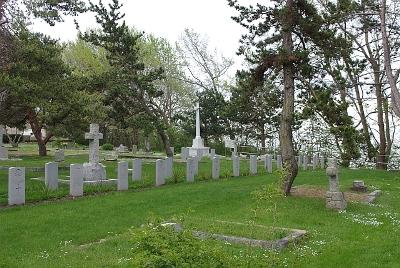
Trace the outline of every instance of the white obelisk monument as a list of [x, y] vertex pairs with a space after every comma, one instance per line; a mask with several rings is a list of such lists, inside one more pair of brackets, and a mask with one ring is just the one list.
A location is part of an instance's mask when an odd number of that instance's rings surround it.
[[189, 155], [192, 156], [196, 156], [200, 157], [209, 155], [209, 147], [204, 147], [204, 142], [202, 138], [201, 139], [200, 126], [200, 107], [198, 101], [195, 108], [196, 110], [196, 135], [194, 139], [193, 140], [192, 147], [189, 147]]

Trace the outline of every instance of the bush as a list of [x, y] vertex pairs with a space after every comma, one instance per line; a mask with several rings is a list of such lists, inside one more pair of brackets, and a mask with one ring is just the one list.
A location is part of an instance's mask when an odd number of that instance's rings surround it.
[[101, 146], [102, 150], [108, 151], [112, 151], [114, 149], [113, 145], [109, 143], [106, 143]]

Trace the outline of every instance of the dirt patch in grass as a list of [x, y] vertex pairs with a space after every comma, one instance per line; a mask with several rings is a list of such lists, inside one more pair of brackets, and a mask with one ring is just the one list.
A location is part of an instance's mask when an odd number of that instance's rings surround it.
[[[291, 195], [294, 196], [307, 197], [311, 197], [325, 199], [325, 195], [327, 190], [328, 189], [320, 187], [305, 185], [300, 186], [292, 187], [291, 191]], [[366, 193], [344, 192], [345, 197], [346, 201], [351, 202], [366, 202], [368, 199], [368, 192]]]

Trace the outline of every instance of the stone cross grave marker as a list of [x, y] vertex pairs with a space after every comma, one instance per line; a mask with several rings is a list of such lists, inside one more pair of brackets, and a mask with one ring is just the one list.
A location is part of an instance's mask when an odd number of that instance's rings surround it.
[[103, 138], [103, 134], [99, 132], [99, 124], [90, 124], [90, 132], [85, 134], [85, 139], [89, 140], [89, 163], [84, 163], [84, 178], [89, 181], [106, 180], [106, 173], [105, 169], [99, 162], [99, 140]]
[[347, 205], [346, 201], [345, 200], [344, 193], [340, 191], [339, 182], [338, 172], [337, 161], [335, 158], [329, 158], [328, 161], [328, 166], [326, 170], [326, 173], [329, 178], [329, 189], [326, 193], [326, 207], [332, 209], [341, 210], [345, 210]]

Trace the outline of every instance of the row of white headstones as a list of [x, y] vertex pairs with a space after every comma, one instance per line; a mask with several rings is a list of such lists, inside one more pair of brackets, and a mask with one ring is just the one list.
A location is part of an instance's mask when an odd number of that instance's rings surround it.
[[[8, 205], [20, 205], [25, 204], [25, 168], [19, 167], [9, 167], [8, 186]], [[81, 164], [70, 164], [70, 177], [68, 182], [70, 186], [70, 196], [77, 197], [83, 196], [84, 174], [84, 166]], [[161, 186], [165, 184], [167, 178], [173, 177], [173, 165], [174, 161], [173, 157], [166, 157], [168, 158], [156, 160], [155, 167], [156, 171], [155, 186]], [[59, 185], [58, 162], [52, 162], [45, 165], [45, 184], [48, 189], [53, 190], [57, 190]], [[120, 191], [128, 190], [129, 182], [129, 164], [125, 161], [118, 162], [117, 180], [117, 189]], [[188, 157], [186, 161], [186, 182], [194, 182], [196, 174], [198, 176], [200, 157]], [[140, 181], [142, 177], [142, 159], [133, 159], [132, 164], [132, 181]], [[212, 179], [219, 179], [220, 175], [220, 162], [221, 156], [215, 155], [212, 159]], [[233, 155], [232, 160], [233, 177], [240, 177], [240, 157]], [[273, 173], [273, 158], [271, 154], [264, 157], [264, 167], [268, 173]], [[258, 160], [256, 155], [251, 155], [249, 162], [251, 175], [257, 175], [257, 164]], [[276, 161], [277, 170], [282, 168], [282, 157], [278, 155]], [[103, 183], [108, 182], [111, 180], [99, 180], [94, 183]]]

